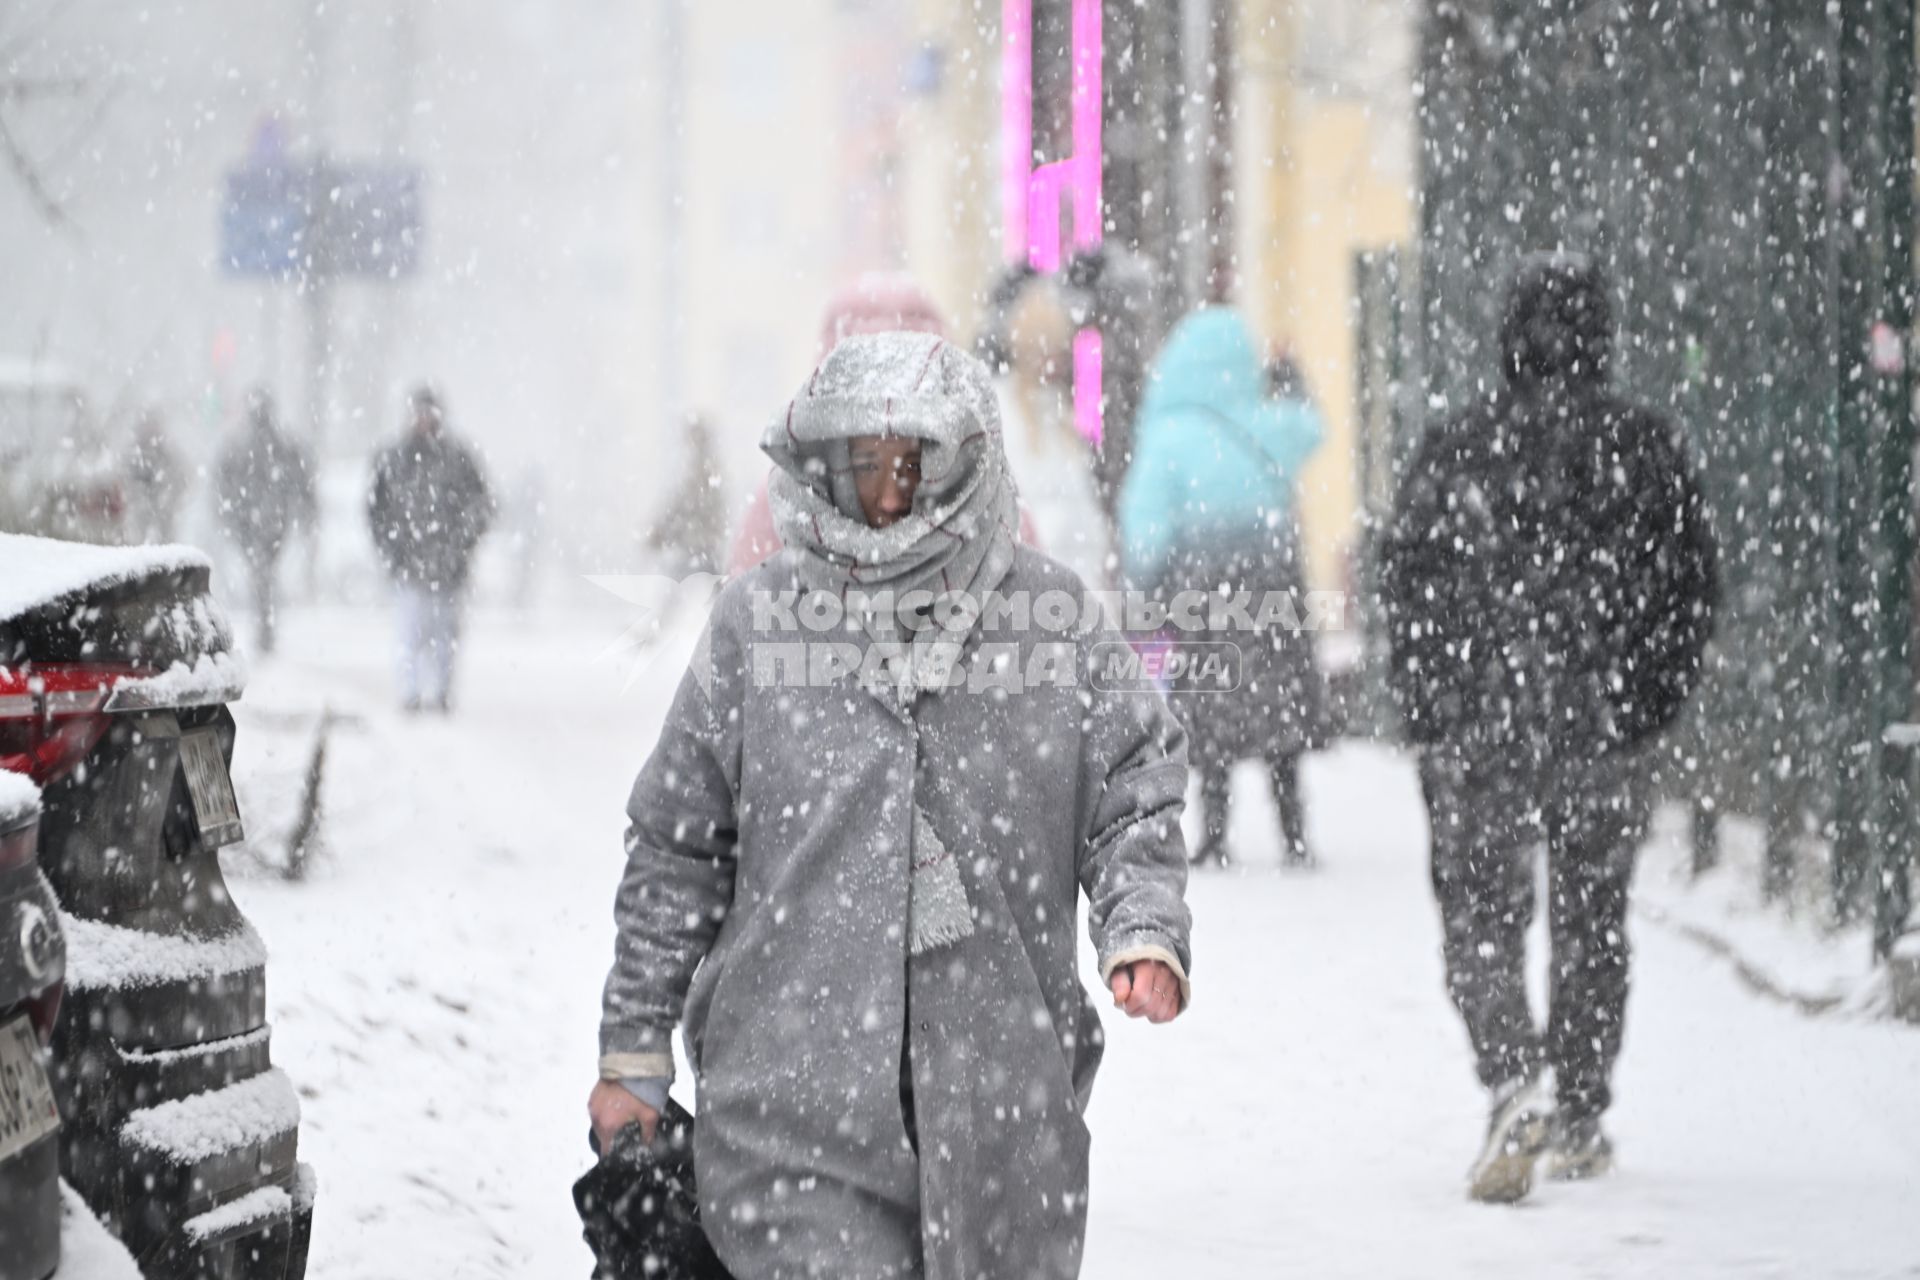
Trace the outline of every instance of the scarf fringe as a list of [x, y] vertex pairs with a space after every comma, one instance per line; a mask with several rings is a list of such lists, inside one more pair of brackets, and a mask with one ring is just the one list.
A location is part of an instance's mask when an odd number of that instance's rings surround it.
[[914, 808], [909, 890], [910, 952], [916, 956], [960, 941], [975, 932], [972, 911], [957, 862], [940, 839], [922, 809], [916, 804]]

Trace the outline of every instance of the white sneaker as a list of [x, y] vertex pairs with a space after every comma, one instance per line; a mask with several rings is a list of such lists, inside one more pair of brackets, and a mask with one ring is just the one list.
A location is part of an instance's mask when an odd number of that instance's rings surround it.
[[1606, 1176], [1613, 1168], [1614, 1159], [1612, 1145], [1596, 1119], [1583, 1121], [1557, 1121], [1553, 1126], [1550, 1149], [1545, 1164], [1547, 1178], [1559, 1181], [1584, 1181]]
[[1487, 1139], [1469, 1174], [1470, 1197], [1484, 1203], [1513, 1203], [1522, 1199], [1531, 1191], [1535, 1163], [1547, 1148], [1551, 1137], [1554, 1095], [1550, 1082], [1544, 1076], [1517, 1080], [1495, 1090]]

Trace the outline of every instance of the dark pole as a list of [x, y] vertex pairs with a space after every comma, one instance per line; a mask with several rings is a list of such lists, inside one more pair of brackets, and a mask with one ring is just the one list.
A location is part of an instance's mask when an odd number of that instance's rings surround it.
[[1211, 106], [1205, 182], [1209, 244], [1205, 300], [1214, 303], [1228, 303], [1236, 290], [1234, 266], [1236, 246], [1236, 221], [1234, 205], [1234, 122], [1236, 117], [1233, 43], [1235, 4], [1230, 0], [1214, 0], [1209, 25], [1211, 82], [1206, 95]]
[[1771, 898], [1784, 895], [1793, 884], [1795, 852], [1806, 834], [1806, 817], [1817, 814], [1831, 835], [1837, 734], [1828, 693], [1839, 635], [1830, 515], [1837, 503], [1835, 253], [1831, 234], [1836, 34], [1832, 20], [1798, 0], [1766, 0], [1760, 34], [1760, 65], [1775, 68], [1761, 123], [1768, 140], [1768, 161], [1762, 173], [1763, 235], [1753, 267], [1764, 348], [1773, 358], [1760, 369], [1767, 385], [1756, 414], [1766, 451], [1746, 458], [1745, 478], [1765, 495], [1761, 524], [1767, 550], [1757, 568], [1760, 595], [1751, 621], [1762, 637], [1758, 656], [1769, 679], [1762, 689], [1761, 722], [1768, 730], [1765, 808], [1768, 832], [1765, 890]]
[[1888, 914], [1889, 881], [1905, 875], [1905, 850], [1893, 848], [1895, 798], [1903, 788], [1903, 755], [1884, 742], [1887, 726], [1905, 717], [1911, 699], [1909, 577], [1913, 540], [1909, 490], [1913, 425], [1904, 347], [1911, 321], [1913, 129], [1912, 84], [1912, 9], [1884, 0], [1848, 0], [1839, 8], [1839, 104], [1834, 186], [1843, 194], [1835, 222], [1842, 249], [1838, 311], [1841, 500], [1831, 513], [1840, 588], [1839, 678], [1834, 682], [1840, 743], [1832, 874], [1836, 913], [1843, 921]]
[[1887, 727], [1910, 716], [1914, 704], [1912, 567], [1915, 548], [1912, 463], [1915, 438], [1912, 374], [1907, 361], [1914, 316], [1914, 220], [1915, 128], [1914, 8], [1910, 0], [1871, 0], [1875, 125], [1866, 178], [1876, 196], [1873, 275], [1879, 295], [1876, 336], [1881, 342], [1871, 375], [1877, 421], [1875, 603], [1874, 661], [1878, 672], [1873, 745], [1878, 767], [1874, 830], [1874, 941], [1876, 957], [1887, 958], [1905, 925], [1911, 905], [1913, 814], [1908, 755], [1885, 740]]

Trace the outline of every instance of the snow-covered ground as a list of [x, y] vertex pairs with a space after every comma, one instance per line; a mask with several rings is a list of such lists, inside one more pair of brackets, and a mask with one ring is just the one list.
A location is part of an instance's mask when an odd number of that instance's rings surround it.
[[[1388, 750], [1347, 746], [1309, 763], [1305, 784], [1322, 870], [1281, 874], [1250, 779], [1235, 822], [1244, 867], [1195, 879], [1195, 1006], [1175, 1025], [1157, 1028], [1108, 1019], [1111, 1045], [1091, 1116], [1096, 1145], [1087, 1277], [1406, 1276], [1920, 1276], [1920, 1031], [1857, 1017], [1807, 1018], [1759, 996], [1687, 935], [1639, 915], [1635, 986], [1612, 1126], [1623, 1167], [1603, 1184], [1544, 1188], [1519, 1209], [1480, 1207], [1464, 1199], [1462, 1176], [1485, 1122], [1462, 1031], [1443, 992], [1417, 790], [1408, 764]], [[490, 612], [471, 625], [456, 717], [403, 717], [391, 704], [388, 618], [372, 611], [289, 611], [279, 658], [254, 662], [235, 763], [253, 839], [231, 862], [235, 892], [268, 943], [275, 1059], [299, 1087], [303, 1152], [321, 1178], [310, 1273], [317, 1278], [585, 1276], [589, 1267], [568, 1192], [586, 1162], [584, 1099], [593, 1077], [598, 989], [611, 949], [610, 896], [621, 865], [622, 805], [679, 668], [671, 651], [635, 679], [611, 647], [629, 621], [610, 600], [538, 620]], [[333, 709], [322, 848], [298, 884], [270, 873], [322, 706]]]

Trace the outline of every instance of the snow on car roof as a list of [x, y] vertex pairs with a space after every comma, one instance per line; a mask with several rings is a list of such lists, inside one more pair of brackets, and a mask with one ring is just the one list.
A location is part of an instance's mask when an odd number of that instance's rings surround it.
[[25, 775], [0, 770], [0, 831], [11, 829], [40, 810], [40, 798], [38, 787]]
[[173, 545], [122, 547], [64, 541], [28, 535], [0, 533], [0, 621], [7, 621], [55, 601], [96, 590], [183, 569], [211, 569], [206, 554], [191, 546]]

